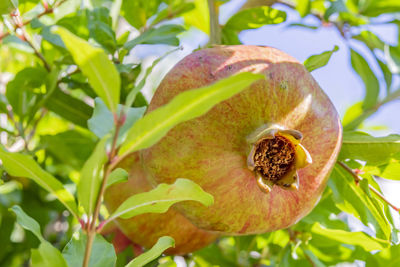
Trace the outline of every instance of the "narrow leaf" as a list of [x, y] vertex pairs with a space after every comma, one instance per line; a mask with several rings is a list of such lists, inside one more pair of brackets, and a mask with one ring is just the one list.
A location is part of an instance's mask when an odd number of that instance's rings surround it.
[[82, 205], [89, 216], [93, 214], [102, 180], [103, 178], [103, 169], [104, 165], [107, 160], [106, 147], [106, 143], [109, 136], [107, 135], [99, 141], [90, 157], [85, 163], [83, 167], [81, 173], [81, 177], [77, 189], [78, 200]]
[[49, 97], [45, 103], [46, 108], [55, 113], [61, 117], [77, 125], [82, 127], [87, 128], [87, 120], [90, 119], [90, 116], [93, 112], [93, 108], [81, 100], [71, 96], [67, 94], [56, 88], [52, 94]]
[[140, 35], [136, 38], [126, 43], [123, 47], [127, 50], [131, 50], [135, 46], [139, 44], [165, 44], [175, 46], [179, 46], [179, 40], [177, 37], [177, 35], [183, 32], [185, 28], [180, 25], [176, 25], [172, 24], [173, 25], [163, 25], [157, 28], [152, 28], [146, 31]]
[[309, 58], [305, 60], [304, 65], [309, 72], [311, 72], [326, 65], [329, 61], [333, 53], [339, 50], [339, 48], [336, 44], [335, 47], [330, 51], [326, 51], [322, 53], [317, 55], [313, 55], [309, 57]]
[[175, 243], [173, 238], [166, 236], [160, 238], [157, 242], [151, 249], [144, 253], [140, 255], [127, 264], [125, 267], [141, 267], [145, 265], [153, 260], [157, 258], [167, 249], [175, 246]]
[[111, 173], [108, 178], [107, 182], [106, 187], [108, 187], [114, 184], [122, 182], [127, 181], [129, 175], [127, 171], [121, 168], [118, 168], [111, 172]]
[[389, 246], [389, 242], [384, 240], [372, 237], [362, 232], [350, 232], [342, 230], [332, 229], [326, 229], [322, 227], [319, 223], [315, 223], [310, 231], [314, 235], [318, 235], [323, 236], [330, 239], [338, 241], [341, 243], [358, 246], [362, 247], [364, 250], [369, 252], [375, 250], [380, 250], [388, 246]]
[[394, 157], [396, 153], [400, 153], [400, 135], [395, 134], [389, 135], [385, 137], [374, 137], [366, 133], [360, 132], [344, 132], [342, 148], [338, 159], [356, 159], [364, 161], [371, 165], [378, 165], [388, 163], [390, 159]]
[[329, 178], [328, 184], [332, 191], [336, 207], [345, 212], [351, 214], [362, 222], [365, 226], [369, 227], [372, 231], [376, 232], [376, 236], [383, 239], [388, 240], [390, 239], [391, 231], [391, 227], [385, 216], [383, 206], [377, 208], [375, 200], [369, 196], [369, 191], [365, 191], [365, 185], [359, 186], [356, 185], [352, 176], [339, 166], [335, 166], [330, 179]]
[[49, 173], [43, 170], [30, 156], [18, 153], [12, 153], [8, 152], [1, 148], [0, 149], [0, 158], [2, 161], [4, 167], [9, 174], [13, 176], [17, 176], [29, 178], [33, 180], [42, 187], [48, 191], [56, 196], [64, 205], [68, 209], [78, 218], [78, 213], [77, 208], [74, 197], [70, 192], [65, 189], [62, 183]]
[[20, 206], [16, 205], [9, 209], [14, 212], [17, 217], [17, 223], [22, 227], [27, 230], [31, 231], [41, 242], [45, 241], [41, 233], [41, 231], [39, 223], [23, 211]]
[[363, 81], [365, 86], [366, 93], [365, 94], [363, 106], [364, 109], [370, 108], [375, 105], [378, 99], [379, 93], [379, 84], [378, 80], [373, 72], [369, 66], [368, 62], [359, 54], [352, 49], [351, 50], [351, 62], [352, 66], [357, 73]]
[[60, 27], [58, 27], [53, 31], [60, 35], [67, 48], [71, 54], [74, 60], [87, 78], [88, 76], [89, 83], [97, 94], [102, 98], [111, 111], [116, 111], [120, 95], [120, 85], [121, 83], [119, 74], [115, 66], [108, 58], [107, 54], [100, 48], [94, 47], [84, 40], [76, 36], [67, 30]]
[[174, 204], [178, 202], [190, 200], [199, 202], [206, 206], [209, 206], [213, 204], [213, 196], [203, 191], [200, 186], [189, 180], [180, 178], [175, 181], [175, 183], [170, 185], [165, 184], [161, 184], [151, 191], [138, 194], [132, 196], [123, 202], [111, 216], [106, 221], [110, 221], [115, 218], [119, 217], [126, 219], [145, 213], [164, 213]]
[[229, 98], [245, 89], [254, 82], [264, 77], [262, 74], [243, 73], [219, 81], [209, 86], [184, 92], [175, 97], [171, 102], [164, 106], [155, 110], [136, 122], [133, 127], [129, 130], [126, 141], [121, 148], [119, 154], [125, 155], [135, 151], [149, 147], [158, 142], [162, 137], [166, 135], [168, 131], [178, 124], [185, 121], [201, 116], [212, 108], [216, 104]]

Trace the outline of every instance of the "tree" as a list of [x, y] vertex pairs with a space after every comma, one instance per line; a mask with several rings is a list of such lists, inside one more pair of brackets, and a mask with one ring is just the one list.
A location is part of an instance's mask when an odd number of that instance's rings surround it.
[[[221, 26], [218, 18], [219, 10], [226, 1], [152, 0], [3, 0], [0, 4], [1, 19], [0, 24], [0, 110], [1, 144], [0, 153], [2, 177], [0, 181], [0, 239], [2, 243], [0, 253], [0, 266], [21, 266], [30, 263], [34, 266], [123, 266], [175, 266], [174, 258], [160, 255], [174, 243], [170, 237], [161, 238], [156, 246], [135, 258], [131, 247], [116, 255], [109, 238], [96, 233], [113, 217], [102, 209], [102, 197], [109, 180], [127, 180], [126, 173], [113, 170], [120, 160], [117, 156], [120, 148], [130, 152], [153, 145], [167, 130], [140, 129], [149, 141], [140, 147], [132, 137], [137, 130], [133, 125], [140, 120], [156, 120], [144, 114], [155, 83], [150, 73], [168, 71], [158, 66], [180, 51], [180, 40], [186, 36], [209, 35], [208, 45], [221, 44], [229, 45], [242, 43], [239, 33], [265, 26], [285, 23], [286, 14], [282, 7], [296, 10], [302, 18], [309, 16], [317, 19], [320, 24], [310, 25], [300, 22], [290, 25], [315, 30], [326, 27], [334, 27], [348, 44], [351, 65], [365, 85], [365, 98], [348, 109], [342, 121], [345, 132], [340, 155], [322, 198], [312, 212], [293, 227], [260, 235], [221, 238], [210, 246], [179, 259], [195, 266], [317, 266], [334, 265], [345, 262], [365, 262], [367, 266], [395, 266], [400, 249], [396, 221], [400, 209], [384, 196], [378, 182], [383, 179], [400, 180], [400, 135], [375, 137], [363, 132], [363, 123], [388, 103], [399, 101], [398, 76], [400, 65], [400, 44], [392, 45], [384, 42], [372, 31], [374, 25], [391, 25], [398, 30], [400, 24], [396, 16], [400, 9], [400, 1], [312, 0], [250, 0], [236, 5], [240, 8]], [[303, 63], [310, 72], [326, 65], [337, 50], [332, 44], [333, 50], [311, 56]], [[136, 56], [143, 48], [163, 51], [150, 63]], [[202, 190], [192, 199], [210, 205], [209, 195]], [[145, 199], [154, 203], [163, 198], [162, 194], [148, 194]], [[353, 42], [367, 48], [356, 52]], [[159, 209], [165, 211], [173, 202]], [[335, 72], [334, 76], [349, 75]], [[370, 68], [371, 61], [378, 68]], [[248, 81], [257, 79], [249, 76]]]

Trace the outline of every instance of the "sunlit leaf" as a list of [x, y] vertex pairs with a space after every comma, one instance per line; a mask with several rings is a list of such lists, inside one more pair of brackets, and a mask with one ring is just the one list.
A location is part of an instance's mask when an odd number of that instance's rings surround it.
[[84, 40], [78, 37], [67, 30], [59, 27], [54, 30], [54, 32], [60, 35], [64, 43], [71, 54], [74, 60], [82, 71], [88, 78], [90, 84], [94, 90], [104, 101], [111, 111], [116, 111], [119, 102], [120, 90], [120, 83], [121, 83], [119, 74], [115, 66], [108, 58], [107, 54], [100, 48], [94, 47]]
[[330, 51], [326, 51], [320, 54], [310, 56], [309, 58], [304, 61], [304, 65], [309, 72], [311, 72], [326, 65], [329, 61], [333, 53], [339, 50], [339, 48], [336, 44], [335, 47]]
[[[328, 182], [328, 184], [332, 191], [335, 204], [339, 209], [354, 216], [362, 222], [365, 226], [370, 227], [372, 231], [376, 232], [376, 236], [381, 239], [390, 240], [391, 231], [391, 227], [384, 213], [383, 207], [377, 207], [376, 204], [365, 191], [361, 187], [356, 185], [353, 177], [340, 166], [336, 165], [333, 170], [331, 177]], [[362, 180], [366, 182], [368, 181]]]
[[206, 87], [191, 90], [181, 93], [173, 99], [166, 105], [153, 111], [137, 121], [129, 131], [125, 142], [122, 146], [119, 153], [125, 155], [135, 151], [149, 147], [159, 141], [171, 129], [176, 125], [180, 123], [200, 116], [207, 112], [216, 104], [233, 96], [246, 88], [254, 82], [264, 77], [264, 75], [248, 73], [240, 73], [240, 74], [224, 79]]
[[379, 84], [378, 80], [373, 72], [369, 66], [368, 62], [358, 53], [351, 49], [351, 62], [352, 66], [357, 73], [363, 81], [365, 86], [365, 94], [363, 106], [364, 109], [370, 108], [375, 105], [378, 99], [379, 93]]
[[139, 44], [165, 44], [175, 46], [179, 46], [179, 40], [177, 37], [177, 35], [183, 32], [184, 28], [180, 25], [171, 24], [169, 25], [163, 25], [157, 28], [152, 28], [148, 30], [134, 39], [124, 44], [124, 49], [131, 50], [135, 46]]
[[160, 238], [157, 242], [151, 249], [140, 255], [127, 264], [126, 267], [140, 267], [145, 265], [158, 257], [167, 249], [174, 246], [175, 243], [173, 238], [166, 236]]
[[107, 220], [110, 221], [115, 218], [119, 217], [126, 219], [145, 213], [163, 213], [167, 211], [169, 207], [178, 202], [190, 200], [199, 202], [206, 206], [209, 206], [213, 204], [213, 196], [203, 191], [200, 186], [190, 180], [179, 178], [172, 185], [162, 184], [158, 185], [156, 188], [150, 191], [134, 195], [124, 201]]
[[73, 195], [68, 191], [64, 188], [63, 184], [50, 174], [41, 168], [30, 156], [18, 153], [11, 153], [6, 151], [0, 147], [0, 158], [2, 161], [4, 167], [9, 174], [13, 176], [30, 178], [42, 187], [48, 191], [56, 196], [64, 205], [68, 209], [74, 214], [78, 217], [77, 206]]
[[129, 175], [127, 171], [121, 168], [118, 168], [116, 169], [110, 173], [110, 174], [107, 181], [106, 187], [108, 187], [114, 184], [122, 182], [127, 181]]
[[383, 267], [396, 267], [400, 265], [400, 258], [397, 256], [400, 255], [400, 245], [394, 245], [381, 251], [377, 253], [368, 255], [366, 261], [366, 267], [378, 267], [376, 266]]
[[310, 232], [314, 235], [320, 235], [325, 237], [331, 239], [338, 241], [345, 244], [354, 245], [362, 247], [364, 250], [369, 251], [379, 250], [384, 248], [388, 246], [389, 242], [385, 240], [380, 239], [369, 236], [363, 232], [350, 232], [341, 230], [333, 229], [326, 229], [322, 227], [319, 223], [315, 223], [312, 228]]
[[374, 165], [379, 165], [387, 163], [395, 154], [400, 153], [400, 135], [393, 134], [385, 137], [374, 137], [368, 134], [361, 132], [344, 132], [343, 137], [343, 142], [341, 151], [338, 159], [356, 159], [360, 160], [365, 161], [369, 164]]
[[311, 1], [309, 0], [296, 0], [296, 9], [299, 13], [301, 17], [304, 17], [309, 14], [311, 7]]
[[243, 10], [235, 14], [229, 19], [224, 28], [238, 32], [248, 29], [253, 29], [261, 27], [265, 25], [272, 24], [278, 24], [284, 22], [286, 19], [286, 12], [282, 11], [266, 6], [260, 6], [262, 7], [251, 8]]
[[106, 147], [106, 143], [110, 136], [105, 136], [99, 141], [90, 157], [85, 163], [81, 171], [81, 177], [78, 184], [77, 189], [77, 193], [79, 202], [80, 202], [89, 216], [93, 214], [96, 203], [98, 197], [98, 193], [102, 182], [103, 176], [103, 167], [107, 160]]

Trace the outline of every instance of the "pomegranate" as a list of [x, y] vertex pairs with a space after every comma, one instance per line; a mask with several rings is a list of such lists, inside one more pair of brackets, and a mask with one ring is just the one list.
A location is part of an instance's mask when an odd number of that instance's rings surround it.
[[[127, 219], [117, 219], [116, 223], [122, 233], [130, 239], [133, 243], [138, 244], [146, 248], [151, 248], [161, 236], [171, 236], [175, 241], [175, 247], [167, 249], [165, 254], [182, 255], [197, 250], [213, 242], [218, 236], [218, 234], [205, 231], [197, 228], [181, 214], [176, 211], [171, 207], [166, 213], [160, 214], [150, 213], [144, 214]], [[107, 207], [111, 213], [116, 210], [122, 202], [132, 195], [148, 191], [152, 189], [139, 162], [139, 155], [136, 153], [131, 155], [124, 161], [120, 165], [121, 168], [127, 167], [129, 171], [129, 178], [127, 182], [112, 185], [105, 191], [104, 199]], [[115, 248], [126, 247], [126, 242], [125, 238], [120, 238], [113, 241]], [[117, 232], [118, 237], [124, 236]]]
[[141, 152], [142, 163], [153, 186], [159, 183], [172, 183], [179, 177], [193, 180], [214, 197], [216, 203], [208, 208], [194, 202], [183, 202], [176, 205], [176, 209], [197, 226], [203, 229], [232, 234], [250, 234], [261, 233], [289, 227], [310, 212], [320, 198], [341, 146], [342, 129], [338, 114], [328, 98], [302, 64], [290, 56], [274, 48], [266, 47], [240, 45], [238, 46], [218, 46], [197, 51], [184, 58], [164, 78], [150, 103], [149, 112], [167, 103], [174, 97], [184, 91], [209, 85], [223, 78], [242, 72], [263, 73], [266, 79], [255, 83], [237, 95], [217, 105], [203, 116], [183, 123], [175, 127], [157, 144]]

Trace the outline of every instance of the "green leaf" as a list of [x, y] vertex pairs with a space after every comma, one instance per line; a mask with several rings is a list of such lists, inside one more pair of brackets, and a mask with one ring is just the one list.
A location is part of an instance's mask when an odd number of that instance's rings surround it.
[[335, 47], [330, 51], [326, 51], [320, 54], [310, 56], [309, 58], [305, 60], [303, 64], [309, 72], [311, 72], [326, 65], [329, 61], [333, 53], [339, 50], [339, 48], [336, 44]]
[[14, 8], [14, 6], [12, 2], [10, 1], [12, 0], [2, 0], [0, 3], [0, 15], [7, 14], [11, 12]]
[[210, 20], [208, 6], [208, 2], [203, 0], [194, 0], [193, 2], [195, 6], [191, 11], [187, 12], [183, 15], [185, 25], [190, 26], [188, 27], [193, 26], [207, 34], [209, 34], [210, 25], [209, 22]]
[[361, 170], [364, 172], [373, 175], [388, 179], [395, 180], [400, 180], [400, 160], [393, 160], [393, 161], [386, 164], [384, 164], [376, 166], [366, 166]]
[[106, 147], [106, 143], [109, 137], [108, 135], [100, 140], [96, 146], [93, 152], [89, 158], [85, 163], [81, 171], [81, 177], [78, 184], [77, 189], [78, 200], [82, 205], [89, 216], [93, 214], [98, 196], [99, 190], [102, 182], [103, 176], [103, 167], [107, 160]]
[[32, 249], [31, 261], [33, 267], [45, 267], [54, 266], [67, 267], [66, 261], [62, 256], [60, 252], [47, 241], [42, 236], [39, 223], [28, 215], [18, 206], [14, 205], [11, 209], [17, 216], [17, 222], [25, 229], [30, 231], [39, 239], [41, 243], [38, 249]]
[[178, 124], [185, 121], [201, 116], [212, 108], [216, 104], [231, 97], [236, 94], [245, 89], [254, 82], [264, 77], [264, 75], [248, 73], [241, 73], [239, 74], [219, 81], [209, 86], [184, 92], [172, 99], [170, 103], [149, 113], [135, 123], [133, 127], [129, 130], [126, 141], [122, 146], [119, 153], [121, 155], [125, 155], [135, 151], [149, 147], [158, 142], [162, 137], [166, 135], [168, 131]]
[[109, 176], [107, 182], [106, 187], [108, 187], [114, 184], [123, 182], [128, 180], [128, 177], [129, 175], [127, 171], [121, 168], [116, 168], [118, 169], [113, 170]]
[[[95, 98], [95, 108], [92, 117], [88, 121], [88, 126], [90, 130], [100, 138], [104, 137], [106, 134], [111, 133], [115, 130], [114, 117], [113, 115], [100, 98]], [[145, 107], [133, 108], [131, 107], [127, 108], [122, 105], [118, 105], [118, 109], [117, 113], [120, 114], [123, 109], [126, 118], [124, 123], [119, 132], [117, 144], [120, 144], [126, 137], [127, 133], [134, 123], [142, 117], [146, 109]]]
[[127, 264], [125, 267], [140, 267], [145, 265], [153, 260], [157, 258], [167, 249], [175, 246], [175, 243], [173, 238], [166, 236], [159, 238], [157, 242], [151, 249], [140, 255]]
[[141, 28], [146, 25], [147, 19], [154, 15], [156, 13], [159, 6], [162, 0], [151, 0], [153, 1], [145, 0], [138, 0], [134, 1], [128, 0], [123, 0], [121, 11], [121, 15], [134, 27], [139, 30]]
[[41, 242], [44, 242], [45, 240], [42, 235], [41, 232], [40, 226], [38, 222], [28, 215], [22, 210], [20, 206], [16, 205], [9, 209], [14, 212], [17, 217], [17, 223], [22, 227], [27, 230], [31, 231]]
[[400, 153], [400, 135], [391, 134], [385, 137], [374, 137], [366, 133], [360, 132], [344, 132], [343, 137], [343, 142], [341, 151], [339, 155], [339, 160], [346, 159], [356, 159], [364, 161], [371, 165], [379, 165], [384, 164], [390, 162], [388, 161], [396, 155], [394, 154]]
[[385, 1], [379, 0], [374, 0], [372, 1], [368, 1], [364, 2], [366, 3], [364, 7], [360, 12], [361, 14], [366, 16], [375, 17], [385, 13], [391, 13], [400, 12], [400, 2], [397, 0], [383, 0]]
[[366, 261], [366, 267], [396, 267], [400, 265], [400, 257], [397, 256], [400, 255], [400, 245], [394, 245], [379, 252], [374, 254], [368, 254]]
[[317, 235], [325, 237], [329, 239], [335, 240], [341, 243], [346, 244], [358, 246], [362, 247], [366, 251], [371, 252], [369, 251], [380, 250], [390, 245], [388, 241], [376, 238], [369, 236], [363, 232], [350, 232], [342, 230], [332, 229], [326, 229], [322, 227], [319, 223], [315, 223], [311, 230], [312, 236]]
[[259, 28], [265, 25], [272, 24], [278, 24], [284, 22], [286, 19], [286, 12], [282, 11], [266, 6], [261, 6], [259, 7], [251, 8], [243, 10], [235, 14], [229, 19], [224, 28], [238, 32], [248, 29], [254, 29]]
[[39, 245], [38, 249], [32, 249], [31, 252], [31, 257], [32, 267], [49, 267], [53, 266], [62, 267], [68, 267], [66, 260], [63, 257], [61, 253], [57, 248], [53, 247], [50, 243], [46, 241], [47, 242], [43, 242]]
[[311, 7], [311, 1], [309, 0], [296, 0], [296, 9], [299, 13], [301, 17], [304, 17], [310, 13]]
[[352, 38], [360, 41], [364, 43], [365, 43], [370, 50], [378, 49], [383, 51], [385, 44], [385, 43], [381, 41], [379, 37], [372, 32], [370, 31], [364, 30], [360, 32], [361, 33], [352, 37]]
[[65, 93], [58, 89], [55, 90], [49, 97], [45, 104], [47, 108], [63, 118], [75, 124], [84, 128], [87, 128], [87, 122], [90, 118], [90, 116], [93, 112], [93, 108], [91, 107], [81, 100], [71, 96]]
[[[109, 243], [100, 235], [96, 234], [93, 244], [91, 255], [89, 261], [89, 267], [114, 267], [116, 262], [116, 256], [115, 251], [113, 245]], [[80, 232], [76, 232], [68, 243], [65, 247], [62, 253], [68, 264], [68, 266], [82, 266], [87, 238], [87, 235]]]
[[179, 46], [179, 40], [176, 36], [181, 33], [186, 29], [180, 25], [170, 24], [172, 25], [163, 25], [157, 28], [152, 28], [146, 31], [140, 35], [136, 38], [124, 44], [124, 48], [127, 50], [131, 50], [135, 46], [139, 44], [165, 44], [175, 46]]
[[[375, 199], [371, 198], [369, 194], [368, 186], [357, 186], [354, 181], [354, 178], [340, 166], [335, 165], [330, 179], [329, 179], [328, 184], [332, 191], [336, 207], [345, 212], [351, 214], [357, 218], [366, 226], [372, 228], [371, 230], [375, 231], [377, 237], [387, 240], [390, 240], [391, 231], [391, 227], [385, 216], [383, 206], [377, 208]], [[365, 179], [363, 182], [367, 182]]]
[[76, 36], [67, 30], [59, 27], [54, 30], [54, 32], [60, 35], [64, 43], [71, 54], [74, 60], [87, 78], [88, 76], [89, 83], [97, 94], [101, 97], [111, 111], [115, 112], [117, 108], [117, 104], [119, 103], [120, 89], [120, 85], [121, 83], [119, 74], [115, 66], [108, 58], [107, 54], [100, 48], [94, 47], [84, 40]]
[[373, 107], [376, 103], [378, 99], [379, 93], [379, 84], [378, 80], [373, 72], [369, 66], [368, 62], [359, 54], [352, 49], [351, 50], [351, 62], [352, 66], [359, 76], [360, 76], [364, 83], [366, 92], [364, 98], [363, 109], [367, 109]]
[[134, 195], [125, 200], [106, 221], [110, 221], [118, 217], [126, 219], [145, 213], [164, 213], [174, 204], [178, 202], [190, 200], [199, 202], [206, 206], [209, 206], [213, 204], [213, 196], [203, 191], [199, 185], [187, 179], [178, 178], [175, 183], [170, 185], [164, 184], [160, 184], [154, 189], [150, 191]]
[[40, 135], [40, 143], [46, 148], [46, 152], [60, 162], [71, 166], [77, 170], [80, 170], [87, 159], [91, 154], [95, 147], [96, 140], [92, 134], [87, 131], [70, 130], [56, 134], [48, 135]]
[[35, 68], [31, 67], [28, 67], [17, 73], [13, 80], [7, 84], [6, 95], [9, 103], [12, 107], [14, 113], [21, 117], [29, 115], [34, 107], [38, 100], [43, 94], [39, 93], [35, 93], [35, 91], [42, 91], [41, 89], [48, 74], [44, 68], [39, 67]]
[[68, 191], [64, 188], [63, 184], [50, 174], [42, 169], [30, 156], [18, 153], [12, 153], [8, 152], [1, 148], [0, 149], [0, 158], [2, 161], [4, 167], [9, 174], [13, 176], [17, 176], [29, 178], [51, 193], [55, 195], [64, 205], [68, 209], [78, 218], [78, 213], [76, 203], [73, 195]]
[[384, 53], [386, 61], [387, 61], [387, 65], [390, 71], [395, 74], [399, 74], [400, 72], [400, 50], [398, 47], [388, 46], [390, 45], [385, 45], [384, 49]]

